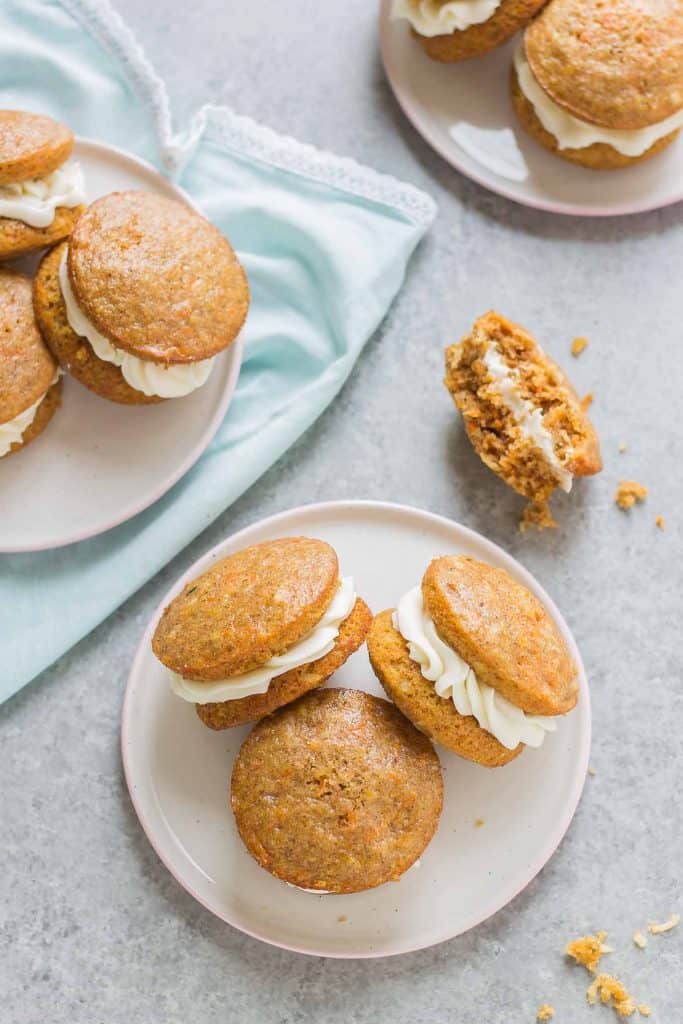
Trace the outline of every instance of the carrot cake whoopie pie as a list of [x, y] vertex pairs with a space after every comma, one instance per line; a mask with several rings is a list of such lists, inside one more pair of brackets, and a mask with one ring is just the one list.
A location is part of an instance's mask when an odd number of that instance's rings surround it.
[[465, 556], [441, 556], [431, 562], [420, 584], [402, 596], [397, 609], [385, 611], [375, 617], [367, 640], [371, 663], [381, 685], [407, 718], [430, 738], [467, 759], [488, 767], [502, 766], [517, 756], [525, 746], [540, 747], [547, 733], [557, 729], [557, 717], [571, 711], [578, 699], [578, 671], [559, 631], [539, 600], [503, 570]]
[[73, 134], [70, 129], [49, 117], [16, 110], [0, 110], [0, 259], [16, 257], [47, 246], [68, 236], [85, 200], [83, 176], [79, 163], [68, 161], [73, 149]]
[[683, 125], [683, 3], [679, 0], [553, 0], [529, 26], [515, 56], [511, 83], [513, 104], [523, 127], [544, 147], [567, 160], [594, 169], [612, 169], [636, 163], [656, 154], [674, 140]]
[[249, 303], [247, 278], [228, 240], [209, 221], [181, 202], [152, 193], [134, 191], [113, 193], [95, 201], [81, 214], [69, 240], [43, 256], [33, 289], [36, 314], [43, 336], [63, 368], [98, 395], [120, 403], [141, 404], [187, 395], [206, 382], [212, 370], [215, 356], [233, 343], [245, 320]]
[[61, 388], [58, 365], [43, 342], [34, 319], [31, 297], [31, 282], [26, 276], [14, 271], [0, 269], [0, 458], [7, 456], [25, 446], [42, 432], [60, 404]]
[[394, 0], [392, 14], [394, 18], [408, 20], [414, 33], [428, 56], [440, 62], [452, 62], [479, 56], [499, 46], [528, 22], [547, 0]]
[[462, 415], [469, 439], [483, 462], [519, 493], [531, 500], [522, 522], [540, 527], [555, 525], [546, 503], [556, 488], [569, 492], [575, 477], [596, 474], [602, 467], [598, 437], [579, 399], [562, 371], [544, 352], [528, 332], [493, 311], [477, 319], [469, 334], [446, 350], [446, 386]]
[[179, 697], [194, 704], [201, 720], [212, 729], [224, 729], [257, 720], [325, 682], [364, 642], [372, 616], [366, 604], [356, 594], [352, 577], [340, 578], [337, 555], [330, 545], [318, 539], [295, 537], [263, 542], [228, 556], [188, 584], [164, 611], [151, 641], [154, 654], [170, 671], [170, 686]]
[[354, 893], [397, 880], [416, 862], [434, 835], [443, 805], [443, 786], [440, 762], [430, 742], [391, 703], [359, 690], [326, 688], [309, 694], [261, 721], [248, 736], [235, 760], [231, 783], [231, 803], [240, 835], [251, 856], [272, 875], [296, 887], [320, 893]]

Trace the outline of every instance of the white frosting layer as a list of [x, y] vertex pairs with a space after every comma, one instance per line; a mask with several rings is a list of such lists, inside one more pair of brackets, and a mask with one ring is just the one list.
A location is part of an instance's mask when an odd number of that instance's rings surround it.
[[[0, 424], [0, 457], [6, 455], [13, 444], [20, 442], [25, 432], [30, 426], [35, 418], [38, 408], [48, 392], [45, 392], [36, 402], [9, 421]], [[50, 383], [50, 387], [57, 381], [62, 371], [58, 369]]]
[[473, 25], [482, 23], [488, 20], [500, 5], [501, 0], [394, 0], [391, 16], [395, 19], [406, 19], [421, 36], [430, 37], [464, 30]]
[[507, 749], [513, 749], [520, 743], [533, 747], [541, 746], [547, 732], [556, 731], [557, 725], [555, 717], [528, 715], [486, 684], [478, 680], [470, 666], [438, 636], [435, 625], [425, 610], [421, 587], [417, 586], [403, 596], [393, 616], [393, 624], [407, 642], [410, 656], [420, 667], [422, 675], [434, 684], [435, 690], [440, 697], [452, 700], [456, 710], [461, 716], [474, 716], [481, 728], [490, 733]]
[[341, 579], [337, 592], [319, 623], [308, 635], [282, 655], [274, 657], [258, 669], [217, 682], [199, 682], [188, 680], [171, 671], [171, 687], [175, 694], [187, 701], [197, 704], [204, 704], [241, 699], [248, 696], [266, 693], [272, 679], [288, 671], [313, 662], [323, 657], [333, 649], [342, 622], [349, 616], [356, 602], [356, 596], [353, 579], [348, 577]]
[[35, 228], [44, 228], [49, 226], [54, 219], [56, 208], [61, 207], [74, 208], [85, 201], [84, 179], [80, 165], [76, 162], [65, 164], [47, 176], [14, 184], [0, 185], [0, 217], [15, 219]]
[[98, 358], [121, 368], [122, 375], [129, 385], [147, 396], [158, 396], [164, 398], [177, 398], [188, 394], [204, 384], [210, 375], [214, 362], [214, 358], [187, 364], [163, 364], [141, 359], [116, 347], [103, 335], [96, 328], [79, 307], [70, 282], [67, 267], [68, 250], [66, 248], [59, 267], [59, 282], [65, 305], [68, 322], [76, 334], [87, 339]]
[[492, 380], [488, 387], [501, 397], [509, 410], [523, 435], [541, 452], [553, 471], [561, 488], [568, 493], [571, 489], [573, 480], [572, 474], [568, 472], [555, 452], [552, 435], [543, 422], [543, 412], [530, 401], [522, 396], [517, 387], [517, 373], [505, 362], [499, 349], [494, 343], [490, 343], [485, 352], [483, 359]]
[[655, 142], [683, 126], [683, 109], [661, 122], [639, 129], [628, 130], [607, 128], [585, 122], [575, 117], [555, 103], [541, 87], [533, 75], [524, 52], [522, 43], [515, 53], [514, 62], [521, 90], [532, 105], [544, 129], [554, 136], [560, 149], [581, 149], [596, 143], [606, 143], [625, 156], [636, 157], [646, 152]]

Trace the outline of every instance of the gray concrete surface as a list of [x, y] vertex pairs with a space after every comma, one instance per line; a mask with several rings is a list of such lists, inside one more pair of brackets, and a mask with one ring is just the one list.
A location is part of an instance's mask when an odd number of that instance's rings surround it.
[[[683, 206], [648, 215], [601, 222], [564, 219], [521, 209], [463, 180], [428, 149], [402, 120], [382, 75], [376, 51], [375, 2], [200, 0], [156, 4], [122, 0], [118, 3], [169, 86], [179, 121], [209, 97], [317, 145], [350, 155], [427, 188], [439, 201], [440, 219], [415, 259], [405, 288], [335, 404], [282, 461], [136, 597], [2, 709], [2, 783], [0, 1018], [4, 1024], [212, 1024], [229, 1020], [252, 1024], [528, 1024], [543, 1000], [555, 1005], [557, 1024], [610, 1021], [613, 1011], [584, 1004], [587, 975], [563, 962], [565, 941], [589, 929], [604, 928], [619, 951], [609, 965], [653, 1011], [653, 1021], [680, 1021], [682, 928], [637, 951], [631, 930], [681, 907], [681, 795], [683, 696], [681, 657], [681, 564], [680, 392], [683, 381], [682, 313]], [[205, 549], [233, 530], [272, 512], [311, 500], [375, 497], [424, 506], [478, 529], [519, 557], [553, 594], [575, 631], [588, 669], [594, 703], [594, 768], [577, 815], [557, 854], [525, 894], [472, 933], [430, 950], [382, 962], [333, 962], [289, 954], [249, 939], [210, 916], [166, 874], [137, 824], [122, 779], [118, 746], [119, 712], [129, 663], [144, 624], [169, 583]], [[558, 504], [560, 529], [538, 536], [515, 532], [520, 504], [473, 457], [440, 382], [443, 345], [491, 305], [534, 328], [551, 353], [569, 365], [579, 391], [595, 391], [594, 417], [603, 441], [605, 472]], [[627, 515], [613, 507], [613, 492], [620, 476], [634, 477], [651, 487], [648, 502]], [[567, 354], [576, 334], [587, 334], [592, 345], [576, 363]], [[667, 521], [663, 533], [654, 526], [658, 513]]]

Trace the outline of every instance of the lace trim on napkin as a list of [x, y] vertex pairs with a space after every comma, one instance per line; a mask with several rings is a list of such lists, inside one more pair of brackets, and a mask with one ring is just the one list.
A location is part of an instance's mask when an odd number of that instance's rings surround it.
[[396, 207], [420, 225], [429, 226], [436, 215], [436, 206], [431, 197], [414, 186], [365, 166], [351, 158], [338, 156], [283, 135], [247, 117], [236, 114], [227, 107], [207, 104], [196, 113], [187, 132], [174, 134], [169, 100], [165, 85], [152, 66], [132, 32], [108, 0], [61, 0], [62, 4], [123, 68], [135, 91], [151, 112], [159, 141], [163, 163], [170, 175], [179, 175], [202, 137], [252, 158], [263, 161], [368, 199]]

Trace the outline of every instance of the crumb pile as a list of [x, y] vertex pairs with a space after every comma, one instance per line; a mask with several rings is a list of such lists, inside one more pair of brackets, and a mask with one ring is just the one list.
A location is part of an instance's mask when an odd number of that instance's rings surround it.
[[678, 913], [674, 913], [667, 921], [661, 923], [653, 922], [648, 922], [648, 929], [649, 933], [654, 935], [668, 932], [677, 927], [680, 922], [680, 916]]
[[[612, 1007], [619, 1017], [630, 1017], [637, 1012], [644, 1017], [650, 1017], [651, 1008], [645, 1003], [637, 1003], [617, 977], [606, 973], [596, 973], [603, 954], [613, 952], [612, 948], [605, 945], [606, 931], [600, 931], [595, 935], [586, 935], [566, 944], [565, 953], [595, 976], [588, 988], [586, 994], [589, 1005], [594, 1005], [598, 1002]], [[680, 922], [680, 915], [674, 912], [667, 920], [661, 923], [650, 921], [647, 927], [648, 932], [653, 935], [666, 933], [677, 927]], [[633, 943], [640, 949], [646, 949], [648, 942], [642, 931], [637, 930], [632, 933]], [[548, 1018], [541, 1018], [539, 1010], [538, 1020]]]
[[606, 931], [601, 931], [594, 935], [587, 935], [568, 943], [565, 950], [566, 954], [574, 959], [576, 963], [584, 967], [591, 973], [595, 973], [603, 954], [613, 952], [613, 949], [603, 943], [607, 936]]
[[643, 485], [633, 480], [621, 480], [615, 495], [615, 503], [621, 508], [625, 510], [631, 509], [637, 503], [644, 502], [648, 494], [648, 489]]
[[587, 998], [590, 1005], [594, 1005], [599, 998], [601, 1003], [611, 1005], [619, 1016], [632, 1016], [636, 1011], [637, 1007], [634, 999], [627, 991], [621, 981], [613, 976], [601, 973], [595, 979], [587, 990]]

